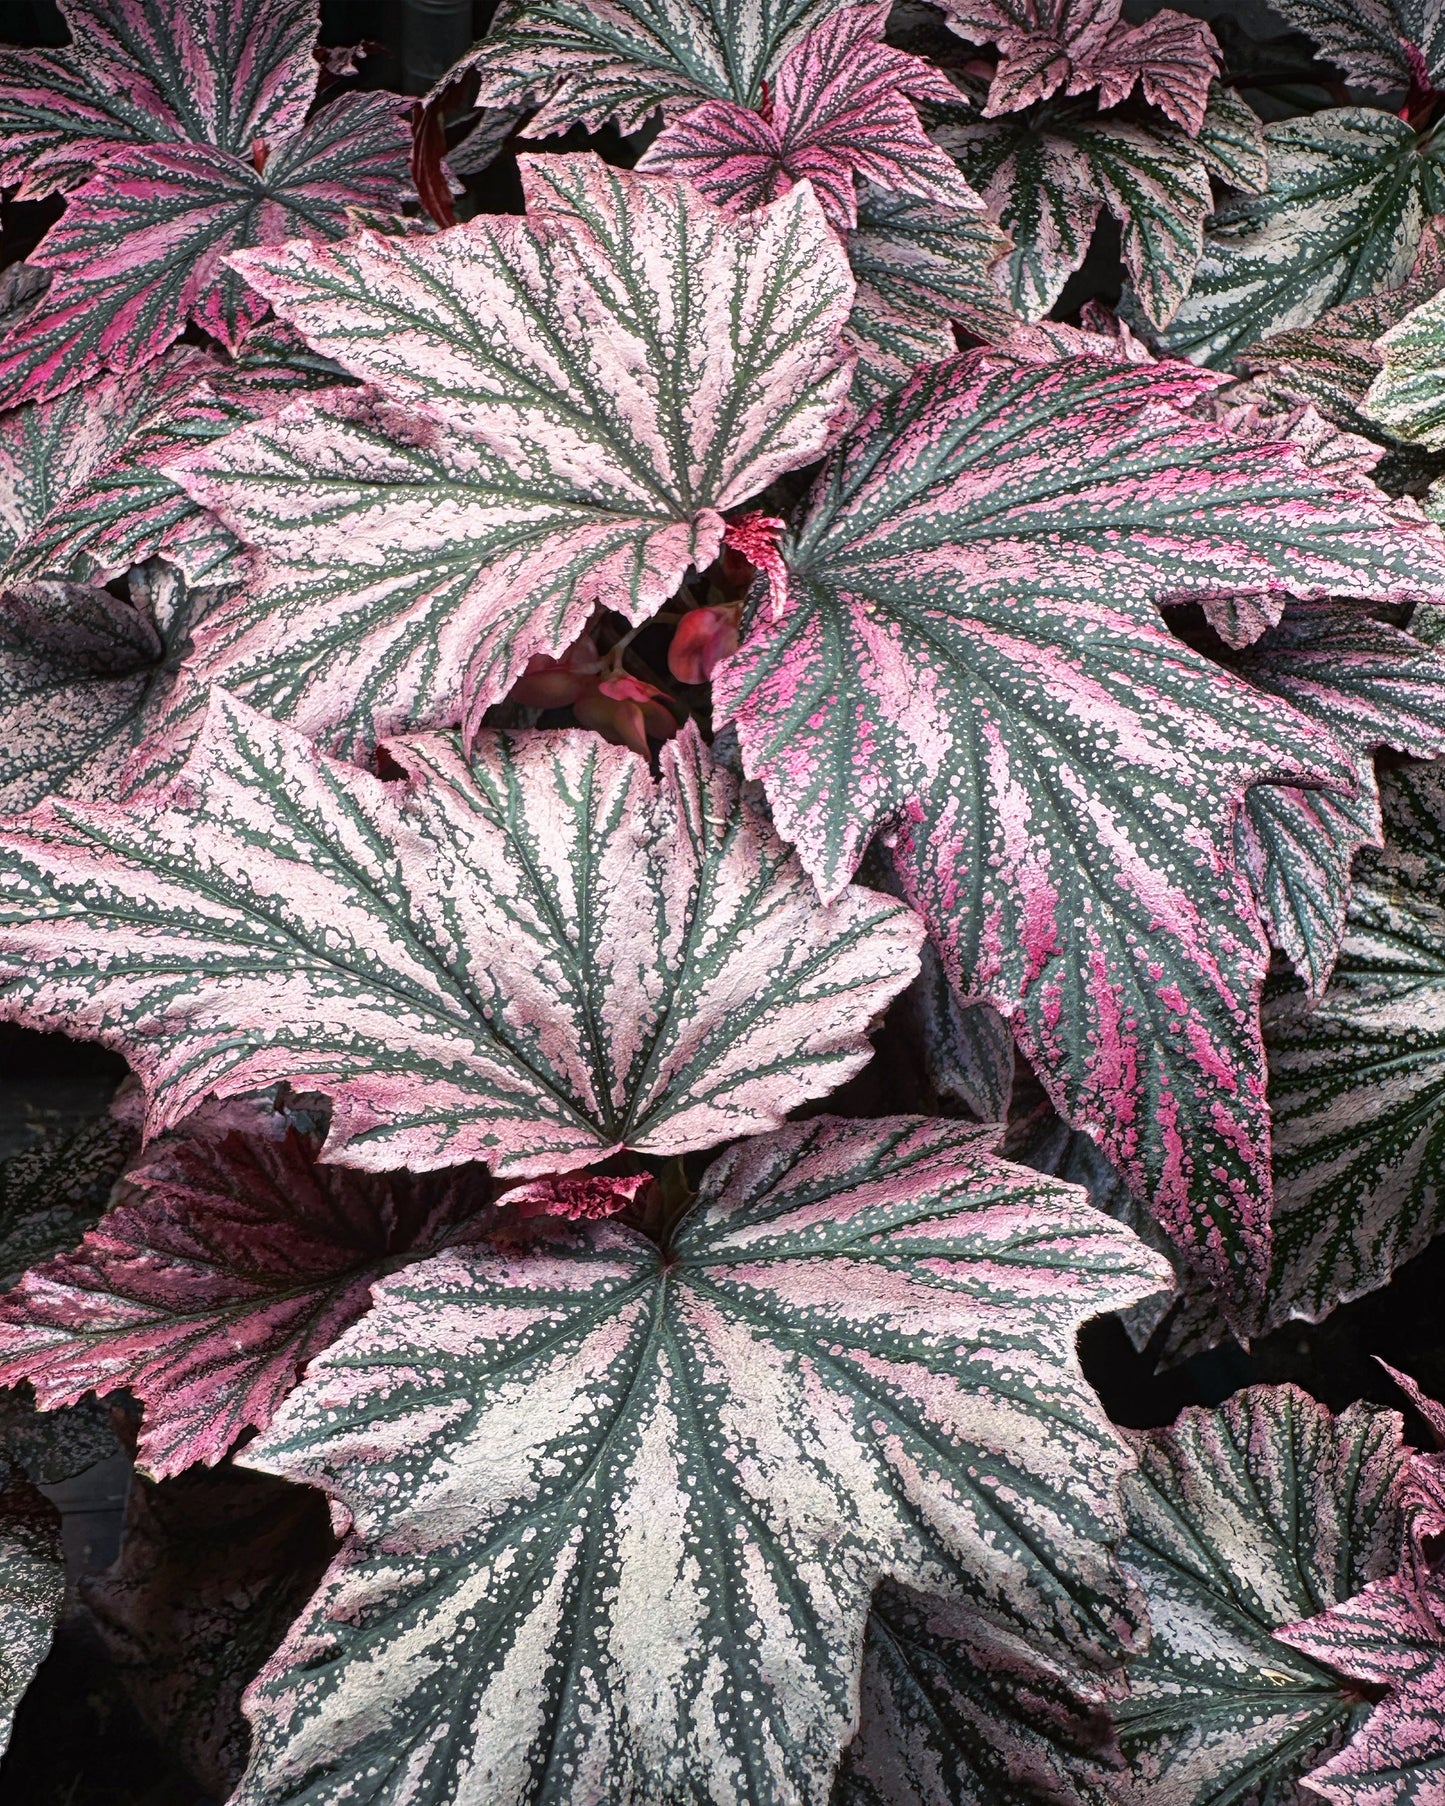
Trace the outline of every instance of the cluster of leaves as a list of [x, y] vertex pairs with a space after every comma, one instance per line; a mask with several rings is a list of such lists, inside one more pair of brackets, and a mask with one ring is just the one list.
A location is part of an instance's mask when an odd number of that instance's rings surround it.
[[[84, 1596], [140, 1708], [206, 1788], [246, 1806], [329, 1801], [1024, 1802], [1430, 1801], [1445, 1775], [1445, 1469], [1406, 1448], [1395, 1415], [1265, 1388], [1129, 1436], [1111, 1426], [1078, 1366], [1079, 1325], [1113, 1310], [1164, 1359], [1328, 1310], [1383, 1283], [1445, 1225], [1445, 589], [1445, 261], [1434, 225], [1445, 30], [1428, 5], [1288, 0], [1279, 81], [1242, 44], [1170, 9], [1127, 20], [1118, 1], [504, 0], [486, 37], [423, 105], [353, 85], [359, 51], [318, 50], [315, 0], [63, 0], [68, 48], [0, 51], [0, 181], [51, 221], [0, 296], [0, 1014], [118, 1050], [134, 1076], [108, 1117], [21, 1153], [0, 1177], [0, 1712], [13, 1712], [64, 1601], [47, 1473], [83, 1401], [126, 1395], [140, 1415], [125, 1548]], [[893, 1010], [929, 1075], [916, 1115], [820, 1115]], [[1084, 306], [1069, 297], [1107, 213], [1119, 256]], [[523, 212], [481, 206], [496, 157], [515, 161]]]

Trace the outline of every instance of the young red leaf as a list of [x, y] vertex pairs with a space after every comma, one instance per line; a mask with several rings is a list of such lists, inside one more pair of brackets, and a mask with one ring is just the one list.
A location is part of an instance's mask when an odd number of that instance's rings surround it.
[[0, 1301], [0, 1386], [30, 1382], [43, 1409], [73, 1403], [86, 1394], [130, 1390], [146, 1409], [137, 1452], [143, 1469], [160, 1479], [198, 1462], [215, 1464], [247, 1430], [265, 1427], [310, 1360], [368, 1308], [373, 1282], [399, 1266], [480, 1232], [490, 1192], [481, 1169], [469, 1168], [434, 1176], [375, 1175], [315, 1164], [322, 1136], [301, 1131], [264, 1103], [246, 1117], [230, 1108], [199, 1115], [174, 1142], [162, 1143], [129, 1175], [110, 1210], [73, 1253], [58, 1255], [28, 1272]]
[[845, 257], [806, 188], [736, 220], [670, 179], [638, 177], [582, 156], [526, 159], [529, 218], [482, 217], [432, 239], [382, 239], [369, 233], [328, 252], [304, 245], [248, 256], [246, 275], [315, 348], [377, 388], [321, 398], [228, 437], [174, 467], [179, 481], [266, 556], [261, 578], [211, 622], [197, 647], [197, 674], [364, 757], [380, 733], [400, 724], [471, 721], [508, 692], [536, 653], [560, 657], [600, 602], [639, 622], [669, 600], [689, 566], [711, 563], [729, 510], [822, 450], [850, 376], [838, 340], [853, 294]]
[[927, 63], [881, 42], [891, 0], [866, 0], [833, 14], [801, 40], [783, 60], [769, 86], [767, 109], [759, 112], [730, 100], [710, 100], [669, 125], [646, 151], [637, 168], [686, 178], [717, 204], [750, 209], [767, 203], [802, 179], [809, 178], [831, 224], [842, 233], [857, 224], [856, 181], [866, 179], [885, 192], [906, 194], [967, 210], [978, 202], [953, 162], [926, 137], [912, 102], [926, 99], [956, 106], [957, 90]]
[[411, 781], [393, 786], [323, 757], [306, 741], [217, 692], [199, 747], [169, 803], [119, 809], [54, 803], [4, 830], [0, 946], [6, 1016], [97, 1037], [123, 1050], [147, 1088], [149, 1131], [173, 1125], [209, 1093], [232, 1095], [283, 1079], [312, 1081], [336, 1100], [328, 1157], [370, 1169], [435, 1167], [479, 1158], [518, 1176], [577, 1168], [626, 1147], [671, 1154], [776, 1124], [789, 1109], [836, 1086], [868, 1060], [867, 1024], [917, 971], [920, 925], [899, 903], [856, 888], [825, 908], [753, 791], [715, 765], [691, 728], [662, 750], [660, 781], [630, 752], [585, 733], [480, 736], [469, 765], [449, 737], [391, 743], [389, 752]]
[[553, 1798], [821, 1806], [857, 1709], [856, 1678], [871, 1595], [884, 1575], [939, 1594], [1017, 1645], [1040, 1635], [1072, 1646], [1081, 1665], [1108, 1665], [1128, 1599], [1109, 1569], [1122, 1450], [1077, 1369], [1078, 1324], [1155, 1288], [1162, 1263], [1071, 1190], [995, 1160], [990, 1131], [909, 1117], [867, 1123], [821, 1117], [730, 1150], [705, 1174], [697, 1200], [661, 1249], [614, 1221], [566, 1226], [542, 1218], [530, 1238], [437, 1257], [383, 1284], [372, 1312], [314, 1365], [244, 1465], [327, 1489], [353, 1528], [328, 1578], [248, 1697], [256, 1743], [236, 1806], [298, 1802], [319, 1790], [409, 1801], [454, 1796], [457, 1776], [490, 1806]]
[[848, 878], [876, 826], [889, 824], [905, 892], [925, 916], [961, 994], [990, 999], [1012, 1021], [1062, 1113], [1094, 1136], [1195, 1264], [1242, 1299], [1267, 1258], [1268, 1128], [1256, 1002], [1267, 956], [1248, 895], [1232, 865], [1233, 820], [1249, 783], [1293, 773], [1349, 783], [1339, 752], [1299, 715], [1185, 648], [1159, 621], [1160, 603], [1235, 594], [1445, 595], [1445, 546], [1424, 522], [1399, 523], [1383, 501], [1312, 475], [1289, 446], [1267, 449], [1186, 412], [1216, 381], [1181, 365], [1123, 366], [1076, 358], [1034, 368], [978, 353], [922, 372], [896, 397], [882, 402], [837, 450], [785, 555], [792, 599], [776, 620], [758, 605], [739, 652], [715, 677], [715, 706], [737, 720], [746, 768], [764, 782], [775, 817], [826, 894]]

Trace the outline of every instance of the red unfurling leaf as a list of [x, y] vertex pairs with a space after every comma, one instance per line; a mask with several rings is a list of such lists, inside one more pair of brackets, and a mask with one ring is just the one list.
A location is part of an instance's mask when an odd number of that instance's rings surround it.
[[681, 683], [695, 685], [709, 682], [715, 668], [735, 651], [739, 643], [740, 604], [710, 604], [688, 611], [678, 624], [669, 648], [668, 661], [670, 673]]
[[551, 1175], [502, 1193], [497, 1201], [500, 1207], [514, 1209], [520, 1217], [555, 1216], [574, 1221], [598, 1220], [614, 1215], [628, 1207], [643, 1188], [652, 1183], [651, 1174], [644, 1173], [633, 1177], [619, 1178], [596, 1176]]

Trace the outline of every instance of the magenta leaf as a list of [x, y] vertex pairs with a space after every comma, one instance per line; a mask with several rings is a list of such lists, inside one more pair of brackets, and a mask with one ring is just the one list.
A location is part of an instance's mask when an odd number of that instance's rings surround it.
[[58, 1512], [30, 1481], [7, 1436], [0, 1432], [0, 1755], [8, 1744], [16, 1707], [47, 1652], [65, 1600], [65, 1574]]
[[834, 13], [798, 42], [777, 68], [764, 112], [727, 100], [709, 100], [676, 120], [649, 146], [637, 168], [686, 178], [719, 205], [750, 209], [768, 203], [803, 179], [810, 180], [832, 226], [843, 233], [857, 222], [856, 181], [867, 180], [881, 190], [968, 210], [978, 203], [953, 162], [927, 138], [912, 102], [920, 99], [956, 105], [958, 92], [931, 64], [881, 42], [891, 0], [868, 0]]
[[721, 546], [723, 513], [821, 452], [850, 375], [838, 341], [853, 295], [844, 255], [806, 188], [736, 220], [670, 179], [639, 177], [581, 156], [525, 159], [528, 219], [484, 216], [431, 239], [360, 237], [324, 252], [301, 244], [245, 258], [247, 277], [312, 346], [375, 388], [319, 398], [224, 439], [172, 467], [188, 491], [266, 555], [260, 578], [211, 622], [198, 646], [196, 672], [341, 748], [367, 757], [377, 736], [398, 725], [473, 722], [512, 687], [534, 655], [560, 656], [583, 632], [598, 602], [640, 622], [670, 599], [690, 565], [705, 568]]
[[248, 1735], [241, 1709], [241, 1693], [276, 1647], [320, 1580], [335, 1549], [324, 1500], [316, 1493], [226, 1465], [219, 1469], [195, 1469], [159, 1485], [137, 1475], [130, 1485], [120, 1557], [107, 1571], [82, 1577], [80, 1593], [129, 1698], [154, 1736], [210, 1797], [224, 1800], [234, 1788], [245, 1765]]
[[836, 451], [785, 554], [792, 600], [777, 620], [756, 605], [739, 650], [713, 680], [719, 714], [736, 718], [746, 767], [764, 782], [776, 820], [826, 894], [848, 878], [874, 829], [887, 823], [899, 873], [963, 995], [991, 1000], [1011, 1021], [1064, 1116], [1093, 1135], [1196, 1266], [1243, 1299], [1267, 1260], [1268, 1130], [1256, 1002], [1267, 956], [1247, 891], [1231, 866], [1232, 823], [1248, 783], [1268, 778], [1349, 781], [1342, 754], [1300, 715], [1193, 653], [1162, 626], [1160, 603], [1240, 594], [1445, 595], [1445, 550], [1425, 522], [1401, 523], [1382, 500], [1308, 472], [1297, 449], [1266, 450], [1184, 411], [1214, 383], [1182, 365], [1128, 367], [1075, 358], [1032, 369], [982, 353], [922, 371], [897, 397], [883, 401]]
[[284, 1079], [313, 1082], [337, 1103], [327, 1157], [370, 1169], [435, 1167], [480, 1158], [509, 1175], [572, 1170], [627, 1146], [661, 1154], [714, 1145], [735, 1132], [774, 1127], [787, 1111], [843, 1082], [868, 1060], [867, 1024], [917, 971], [920, 925], [899, 903], [856, 888], [825, 908], [751, 789], [717, 766], [690, 727], [662, 751], [660, 781], [631, 753], [586, 733], [480, 736], [469, 767], [450, 737], [392, 743], [409, 782], [392, 786], [319, 755], [308, 742], [216, 692], [201, 743], [168, 806], [48, 805], [3, 833], [5, 1014], [121, 1047], [148, 1089], [150, 1132], [175, 1124], [210, 1092], [229, 1096]]
[[[986, 1615], [1001, 1637], [1052, 1636], [1107, 1664], [1124, 1599], [1108, 1563], [1122, 1450], [1080, 1375], [1074, 1344], [1080, 1322], [1155, 1287], [1159, 1267], [1134, 1239], [1068, 1189], [995, 1160], [990, 1131], [909, 1117], [864, 1123], [822, 1116], [732, 1149], [708, 1170], [696, 1201], [662, 1249], [614, 1221], [572, 1225], [536, 1219], [532, 1238], [440, 1256], [384, 1283], [371, 1313], [320, 1359], [243, 1464], [326, 1489], [353, 1526], [331, 1573], [249, 1695], [255, 1751], [236, 1803], [300, 1801], [317, 1788], [444, 1798], [459, 1771], [490, 1806], [548, 1797], [822, 1803], [851, 1722], [869, 1598], [885, 1574]], [[566, 1781], [548, 1760], [567, 1751]]]

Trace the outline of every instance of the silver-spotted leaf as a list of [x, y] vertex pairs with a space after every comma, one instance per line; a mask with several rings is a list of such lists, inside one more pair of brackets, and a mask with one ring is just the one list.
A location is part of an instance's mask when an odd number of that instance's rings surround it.
[[1445, 448], [1445, 306], [1438, 295], [1409, 312], [1379, 338], [1376, 349], [1383, 363], [1362, 403], [1365, 414], [1397, 438], [1422, 444], [1435, 451]]
[[410, 781], [394, 786], [319, 755], [308, 742], [216, 692], [198, 750], [170, 800], [122, 809], [55, 802], [7, 828], [0, 909], [5, 1015], [101, 1039], [123, 1051], [147, 1088], [149, 1132], [173, 1125], [209, 1093], [230, 1097], [286, 1078], [330, 1092], [337, 1106], [326, 1155], [360, 1167], [424, 1169], [482, 1158], [501, 1171], [528, 1174], [575, 1168], [625, 1146], [668, 1154], [774, 1126], [789, 1109], [836, 1086], [868, 1060], [867, 1024], [918, 969], [919, 925], [899, 903], [857, 888], [825, 907], [753, 792], [713, 762], [692, 728], [664, 749], [659, 782], [633, 753], [586, 733], [481, 736], [469, 765], [449, 738], [392, 744]]
[[0, 1301], [0, 1386], [30, 1382], [43, 1409], [74, 1403], [86, 1394], [129, 1390], [146, 1410], [137, 1453], [143, 1470], [160, 1479], [199, 1462], [216, 1464], [248, 1430], [264, 1428], [309, 1361], [369, 1307], [371, 1285], [387, 1272], [477, 1232], [491, 1195], [484, 1173], [474, 1167], [418, 1177], [361, 1173], [315, 1162], [322, 1138], [264, 1104], [211, 1106], [131, 1170], [107, 1213], [76, 1247], [32, 1267]]
[[1250, 781], [1308, 770], [1328, 782], [1336, 753], [1302, 717], [1187, 649], [1159, 620], [1158, 604], [1185, 596], [1377, 593], [1442, 581], [1445, 563], [1428, 526], [1400, 523], [1383, 502], [1308, 472], [1288, 449], [1241, 438], [1184, 411], [1217, 380], [1181, 364], [1132, 366], [1068, 357], [1034, 369], [982, 352], [925, 370], [854, 429], [820, 477], [802, 524], [783, 548], [790, 598], [777, 614], [756, 602], [740, 650], [714, 677], [715, 706], [736, 719], [747, 769], [763, 781], [778, 823], [826, 894], [847, 880], [875, 827], [888, 824], [905, 892], [925, 917], [961, 995], [991, 1000], [1011, 1022], [1066, 1117], [1095, 1136], [1196, 1264], [1243, 1292], [1265, 1259], [1268, 1133], [1256, 1002], [1266, 952], [1231, 857], [1233, 816]]
[[1445, 190], [1435, 146], [1390, 112], [1354, 107], [1328, 110], [1266, 126], [1270, 185], [1263, 194], [1230, 200], [1212, 218], [1194, 283], [1163, 336], [1167, 349], [1200, 362], [1223, 363], [1273, 332], [1308, 325], [1330, 308], [1400, 284], [1412, 271], [1427, 216], [1445, 209]]
[[[1438, 85], [1445, 77], [1445, 16], [1437, 0], [1276, 0], [1274, 10], [1311, 37], [1324, 57], [1340, 69], [1351, 84], [1378, 91], [1409, 90], [1422, 75]], [[1420, 66], [1411, 65], [1410, 47], [1420, 54]]]
[[1285, 700], [1327, 730], [1352, 759], [1357, 789], [1354, 797], [1266, 784], [1252, 787], [1236, 825], [1236, 847], [1275, 942], [1316, 996], [1324, 989], [1344, 935], [1353, 859], [1361, 847], [1381, 844], [1382, 828], [1373, 754], [1383, 745], [1427, 759], [1445, 754], [1445, 657], [1403, 632], [1356, 610], [1325, 604], [1291, 604], [1276, 627], [1228, 659], [1232, 668], [1254, 685]]
[[1266, 1001], [1264, 1018], [1275, 1129], [1275, 1257], [1262, 1329], [1296, 1315], [1315, 1321], [1340, 1303], [1385, 1284], [1396, 1266], [1420, 1251], [1445, 1225], [1445, 817], [1445, 783], [1437, 766], [1390, 774], [1382, 784], [1387, 840], [1385, 856], [1362, 855], [1340, 956], [1324, 996], [1313, 1004], [1304, 991], [1284, 986]]
[[137, 1143], [136, 1133], [129, 1123], [107, 1115], [92, 1119], [70, 1133], [59, 1129], [0, 1164], [0, 1289], [8, 1289], [28, 1267], [73, 1247], [103, 1212], [114, 1185]]
[[953, 162], [926, 136], [913, 101], [957, 104], [957, 92], [929, 63], [881, 42], [891, 0], [864, 0], [830, 15], [800, 40], [780, 63], [769, 86], [766, 112], [728, 100], [709, 100], [668, 125], [646, 150], [637, 168], [684, 178], [721, 206], [749, 208], [765, 204], [804, 178], [810, 180], [829, 220], [838, 231], [849, 231], [857, 220], [856, 183], [865, 179], [884, 191], [969, 210], [977, 201]]
[[32, 1484], [0, 1434], [0, 1754], [8, 1744], [15, 1712], [25, 1691], [49, 1649], [53, 1630], [59, 1619], [66, 1588], [58, 1512]]
[[764, 100], [764, 85], [799, 41], [849, 0], [535, 0], [502, 0], [486, 37], [437, 87], [438, 92], [467, 70], [477, 74], [479, 104], [513, 110], [540, 106], [522, 132], [532, 138], [558, 133], [580, 124], [593, 131], [612, 118], [623, 132], [636, 130], [658, 108], [669, 114], [714, 97], [757, 108]]
[[856, 1708], [856, 1680], [870, 1595], [885, 1575], [970, 1605], [1004, 1634], [1060, 1636], [1100, 1659], [1114, 1581], [1107, 1556], [1122, 1451], [1081, 1379], [1074, 1347], [1079, 1322], [1154, 1285], [1155, 1257], [1067, 1189], [996, 1161], [990, 1131], [910, 1117], [863, 1123], [822, 1117], [735, 1148], [711, 1167], [694, 1205], [662, 1249], [614, 1223], [545, 1227], [485, 1250], [448, 1253], [385, 1282], [371, 1314], [320, 1359], [244, 1464], [327, 1489], [353, 1524], [333, 1571], [249, 1696], [256, 1752], [237, 1803], [605, 1799], [623, 1806], [652, 1801], [822, 1805]]
[[611, 170], [593, 156], [527, 159], [528, 219], [485, 216], [433, 238], [360, 237], [324, 252], [302, 244], [250, 257], [247, 275], [314, 347], [375, 388], [314, 398], [193, 454], [175, 472], [193, 495], [266, 555], [263, 575], [214, 618], [198, 645], [196, 671], [268, 711], [358, 753], [395, 725], [454, 723], [466, 697], [471, 719], [505, 694], [536, 653], [558, 656], [579, 636], [598, 602], [640, 621], [670, 599], [689, 566], [706, 567], [721, 547], [722, 515], [821, 450], [850, 375], [838, 341], [853, 295], [845, 257], [806, 186], [747, 216], [735, 219], [675, 181]]
[[1171, 1428], [1132, 1434], [1140, 1469], [1123, 1483], [1130, 1530], [1119, 1557], [1145, 1592], [1153, 1632], [1148, 1646], [1130, 1665], [1132, 1695], [1115, 1710], [1131, 1779], [1116, 1795], [1122, 1806], [1217, 1806], [1244, 1799], [1262, 1806], [1303, 1806], [1295, 1783], [1321, 1750], [1363, 1715], [1357, 1698], [1335, 1673], [1283, 1648], [1272, 1633], [1284, 1624], [1332, 1605], [1393, 1567], [1401, 1525], [1401, 1489], [1407, 1459], [1397, 1415], [1355, 1404], [1337, 1418], [1299, 1389], [1251, 1387], [1216, 1410], [1186, 1409]]

